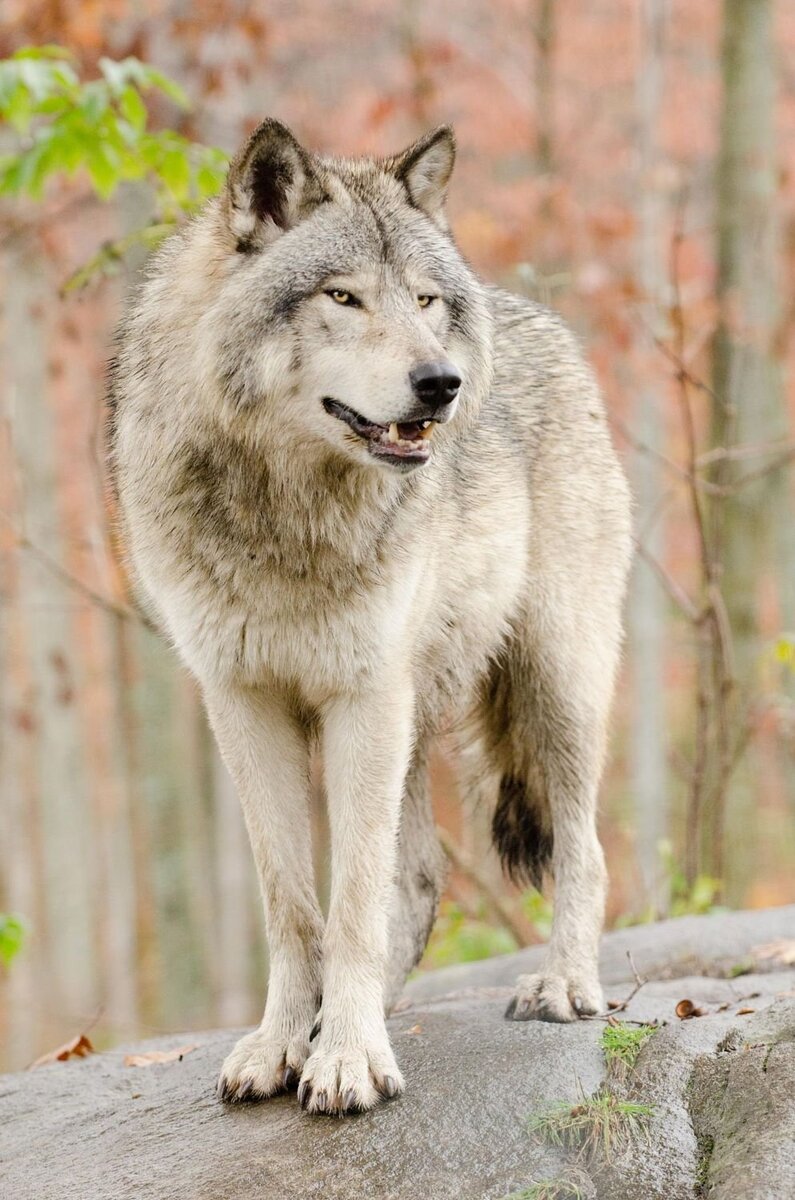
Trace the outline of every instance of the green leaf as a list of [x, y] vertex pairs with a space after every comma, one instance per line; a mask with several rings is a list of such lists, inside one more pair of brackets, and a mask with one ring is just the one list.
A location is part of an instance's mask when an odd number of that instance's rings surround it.
[[782, 635], [775, 644], [774, 649], [774, 654], [777, 661], [782, 664], [791, 668], [795, 668], [795, 637], [788, 635]]
[[8, 967], [22, 948], [27, 931], [24, 921], [18, 916], [14, 914], [0, 914], [0, 960]]
[[8, 96], [3, 107], [3, 114], [6, 119], [20, 135], [25, 134], [30, 126], [33, 113], [33, 106], [30, 94], [24, 84], [20, 82], [14, 88]]
[[187, 198], [191, 175], [189, 159], [184, 148], [175, 147], [166, 151], [159, 164], [158, 173], [159, 177], [175, 198], [179, 200]]
[[100, 81], [93, 81], [83, 86], [81, 99], [77, 107], [79, 111], [89, 124], [96, 125], [107, 111], [110, 105], [110, 97], [107, 86]]
[[44, 100], [51, 94], [53, 81], [51, 65], [45, 61], [29, 59], [21, 61], [19, 67], [19, 76], [21, 81], [27, 89], [34, 103], [38, 103]]
[[144, 131], [147, 125], [148, 115], [146, 105], [135, 87], [128, 85], [122, 93], [119, 99], [119, 109], [126, 120], [133, 129], [139, 133]]
[[140, 63], [143, 68], [145, 85], [155, 87], [168, 97], [180, 108], [187, 110], [191, 107], [189, 99], [181, 86], [160, 71]]
[[97, 192], [103, 199], [107, 199], [112, 194], [120, 180], [120, 158], [117, 151], [106, 142], [97, 139], [96, 143], [86, 145], [86, 163], [90, 178]]
[[45, 44], [38, 46], [30, 46], [19, 49], [12, 56], [12, 60], [17, 61], [21, 60], [60, 59], [74, 61], [74, 55], [67, 48], [54, 44]]

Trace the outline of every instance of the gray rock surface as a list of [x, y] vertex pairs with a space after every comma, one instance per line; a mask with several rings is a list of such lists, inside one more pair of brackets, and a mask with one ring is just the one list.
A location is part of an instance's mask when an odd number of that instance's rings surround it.
[[[401, 1011], [390, 1019], [392, 1038], [409, 1087], [405, 1096], [369, 1114], [344, 1119], [308, 1118], [290, 1095], [256, 1106], [223, 1107], [213, 1096], [214, 1077], [237, 1032], [219, 1032], [163, 1038], [135, 1047], [136, 1051], [199, 1043], [181, 1062], [125, 1068], [125, 1048], [0, 1078], [0, 1196], [15, 1200], [285, 1200], [323, 1196], [323, 1200], [497, 1200], [537, 1182], [575, 1172], [583, 1199], [610, 1200], [790, 1200], [795, 1194], [795, 971], [757, 958], [755, 946], [795, 935], [795, 907], [767, 911], [685, 919], [608, 934], [604, 940], [603, 975], [610, 998], [625, 998], [633, 986], [626, 950], [648, 981], [620, 1017], [665, 1022], [645, 1045], [634, 1071], [624, 1078], [607, 1066], [599, 1043], [605, 1022], [585, 1021], [573, 1026], [508, 1023], [501, 1017], [514, 975], [538, 960], [538, 950], [422, 976], [410, 985]], [[605, 1084], [619, 1097], [654, 1106], [647, 1133], [620, 1156], [579, 1159], [528, 1134], [527, 1119], [562, 1101], [574, 1106]], [[706, 1011], [703, 1017], [679, 1022], [673, 1009], [685, 996]], [[726, 979], [731, 968], [755, 964], [754, 972]]]

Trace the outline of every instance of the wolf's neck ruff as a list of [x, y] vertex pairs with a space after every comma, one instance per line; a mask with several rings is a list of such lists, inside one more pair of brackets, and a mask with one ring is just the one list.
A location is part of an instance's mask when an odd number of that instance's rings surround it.
[[201, 444], [187, 445], [176, 465], [172, 496], [187, 520], [193, 512], [201, 518], [204, 541], [209, 539], [213, 556], [238, 546], [241, 560], [251, 562], [259, 572], [273, 572], [337, 588], [350, 584], [350, 571], [370, 581], [378, 575], [382, 553], [394, 553], [403, 538], [411, 538], [410, 508], [420, 482], [361, 468], [331, 454], [311, 461], [300, 471], [267, 446], [257, 447], [217, 430]]

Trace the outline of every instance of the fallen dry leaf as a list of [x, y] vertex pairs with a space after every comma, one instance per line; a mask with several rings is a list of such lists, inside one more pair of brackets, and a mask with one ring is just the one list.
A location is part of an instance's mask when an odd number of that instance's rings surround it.
[[422, 1034], [423, 1030], [420, 1023], [414, 1025], [409, 1029], [407, 1030], [407, 1034], [412, 1035], [417, 1035]]
[[63, 1062], [75, 1057], [83, 1058], [90, 1054], [95, 1052], [93, 1045], [85, 1033], [81, 1033], [63, 1045], [41, 1056], [31, 1064], [30, 1069], [56, 1062]]
[[746, 1015], [755, 1013], [755, 1009], [751, 1007], [743, 1007], [738, 1009], [736, 1015]]
[[759, 958], [771, 960], [779, 964], [789, 966], [795, 965], [795, 939], [781, 939], [754, 948], [753, 954]]
[[184, 1056], [197, 1048], [197, 1044], [190, 1044], [167, 1051], [151, 1051], [138, 1054], [126, 1054], [123, 1061], [125, 1067], [143, 1067], [159, 1063], [165, 1063], [181, 1061]]
[[691, 999], [682, 999], [677, 1004], [675, 1010], [676, 1016], [683, 1020], [699, 1017], [705, 1015], [705, 1010], [695, 1006]]
[[607, 1009], [610, 1010], [618, 1009], [622, 1006], [622, 1002], [618, 1000], [607, 1000]]

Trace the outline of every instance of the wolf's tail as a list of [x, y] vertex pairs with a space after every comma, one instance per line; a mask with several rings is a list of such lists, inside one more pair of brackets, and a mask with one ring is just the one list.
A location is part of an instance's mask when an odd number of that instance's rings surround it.
[[546, 797], [538, 794], [526, 781], [511, 775], [504, 775], [501, 780], [498, 800], [492, 822], [492, 838], [502, 861], [504, 871], [516, 884], [529, 883], [540, 889], [545, 871], [550, 863], [553, 850], [553, 835]]

